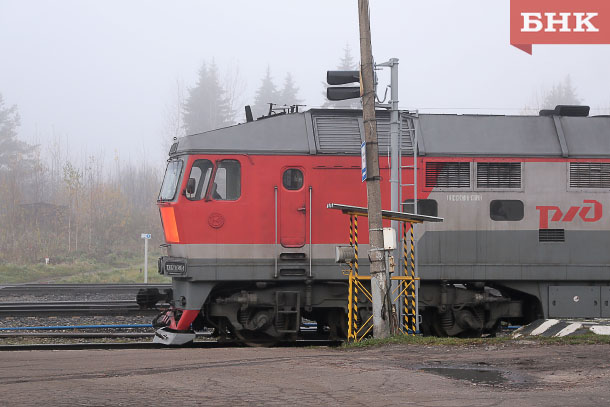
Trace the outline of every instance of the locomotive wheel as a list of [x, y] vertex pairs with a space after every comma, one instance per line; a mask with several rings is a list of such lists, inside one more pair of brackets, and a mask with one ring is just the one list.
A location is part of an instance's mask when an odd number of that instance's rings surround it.
[[270, 347], [274, 346], [280, 342], [280, 338], [278, 337], [271, 336], [265, 333], [257, 331], [243, 330], [235, 331], [235, 334], [238, 340], [245, 345], [252, 347]]

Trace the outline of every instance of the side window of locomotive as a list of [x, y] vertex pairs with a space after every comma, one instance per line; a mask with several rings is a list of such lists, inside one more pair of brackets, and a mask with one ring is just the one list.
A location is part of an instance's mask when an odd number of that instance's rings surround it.
[[302, 188], [303, 184], [303, 172], [299, 169], [292, 168], [284, 171], [283, 176], [283, 186], [288, 190], [297, 190]]
[[[417, 201], [418, 207], [418, 214], [422, 215], [431, 216], [438, 216], [438, 204], [436, 200], [432, 199], [423, 199]], [[403, 203], [403, 211], [409, 213], [414, 213], [414, 207], [413, 200], [408, 200]]]
[[170, 201], [174, 199], [182, 171], [183, 165], [183, 160], [173, 160], [168, 162], [165, 174], [161, 188], [158, 199], [160, 201]]
[[490, 216], [492, 220], [497, 221], [519, 221], [523, 219], [524, 215], [524, 205], [522, 201], [518, 200], [492, 200], [490, 204]]
[[206, 193], [210, 177], [212, 173], [213, 165], [211, 161], [205, 159], [195, 160], [191, 169], [186, 188], [185, 195], [189, 200], [200, 200], [204, 198]]
[[241, 169], [239, 161], [235, 160], [223, 160], [219, 162], [214, 181], [210, 188], [212, 188], [210, 197], [215, 200], [237, 200], [241, 194]]

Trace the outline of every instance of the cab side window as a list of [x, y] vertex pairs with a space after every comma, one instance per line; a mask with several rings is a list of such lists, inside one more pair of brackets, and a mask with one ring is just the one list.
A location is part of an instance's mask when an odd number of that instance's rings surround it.
[[199, 159], [193, 163], [188, 180], [185, 194], [187, 199], [192, 200], [200, 200], [205, 197], [208, 185], [213, 169], [213, 165], [211, 161], [203, 159]]
[[219, 162], [211, 189], [210, 198], [214, 200], [237, 200], [241, 195], [241, 169], [239, 161], [235, 160], [221, 160]]
[[283, 177], [283, 186], [288, 190], [298, 190], [302, 188], [303, 184], [303, 172], [299, 169], [292, 168], [284, 171]]

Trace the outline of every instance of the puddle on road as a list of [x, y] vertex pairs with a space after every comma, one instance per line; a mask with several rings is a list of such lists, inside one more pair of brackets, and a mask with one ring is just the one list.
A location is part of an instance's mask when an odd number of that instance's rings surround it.
[[508, 382], [508, 379], [499, 371], [495, 370], [491, 370], [471, 368], [456, 368], [434, 367], [426, 367], [420, 369], [420, 370], [454, 379], [465, 380], [476, 384], [495, 385], [500, 385]]

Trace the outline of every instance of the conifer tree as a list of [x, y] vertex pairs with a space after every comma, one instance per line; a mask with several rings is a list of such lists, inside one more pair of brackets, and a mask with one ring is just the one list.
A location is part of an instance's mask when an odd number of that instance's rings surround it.
[[183, 124], [187, 134], [191, 134], [203, 132], [227, 126], [233, 124], [234, 120], [234, 113], [231, 109], [229, 101], [225, 91], [220, 83], [217, 67], [213, 61], [208, 67], [204, 62], [199, 71], [199, 76], [197, 84], [189, 90], [189, 94], [183, 108]]
[[542, 108], [547, 109], [554, 109], [558, 105], [579, 105], [582, 101], [577, 96], [576, 90], [572, 84], [570, 75], [567, 75], [562, 82], [557, 83], [546, 93]]
[[298, 88], [295, 83], [290, 73], [287, 73], [285, 78], [283, 87], [280, 93], [279, 104], [289, 106], [295, 105], [302, 104], [302, 100], [298, 96]]
[[261, 84], [256, 93], [254, 103], [252, 106], [252, 111], [255, 118], [268, 114], [269, 110], [269, 103], [280, 104], [280, 93], [278, 92], [271, 76], [270, 68], [268, 65], [265, 76], [262, 80]]

